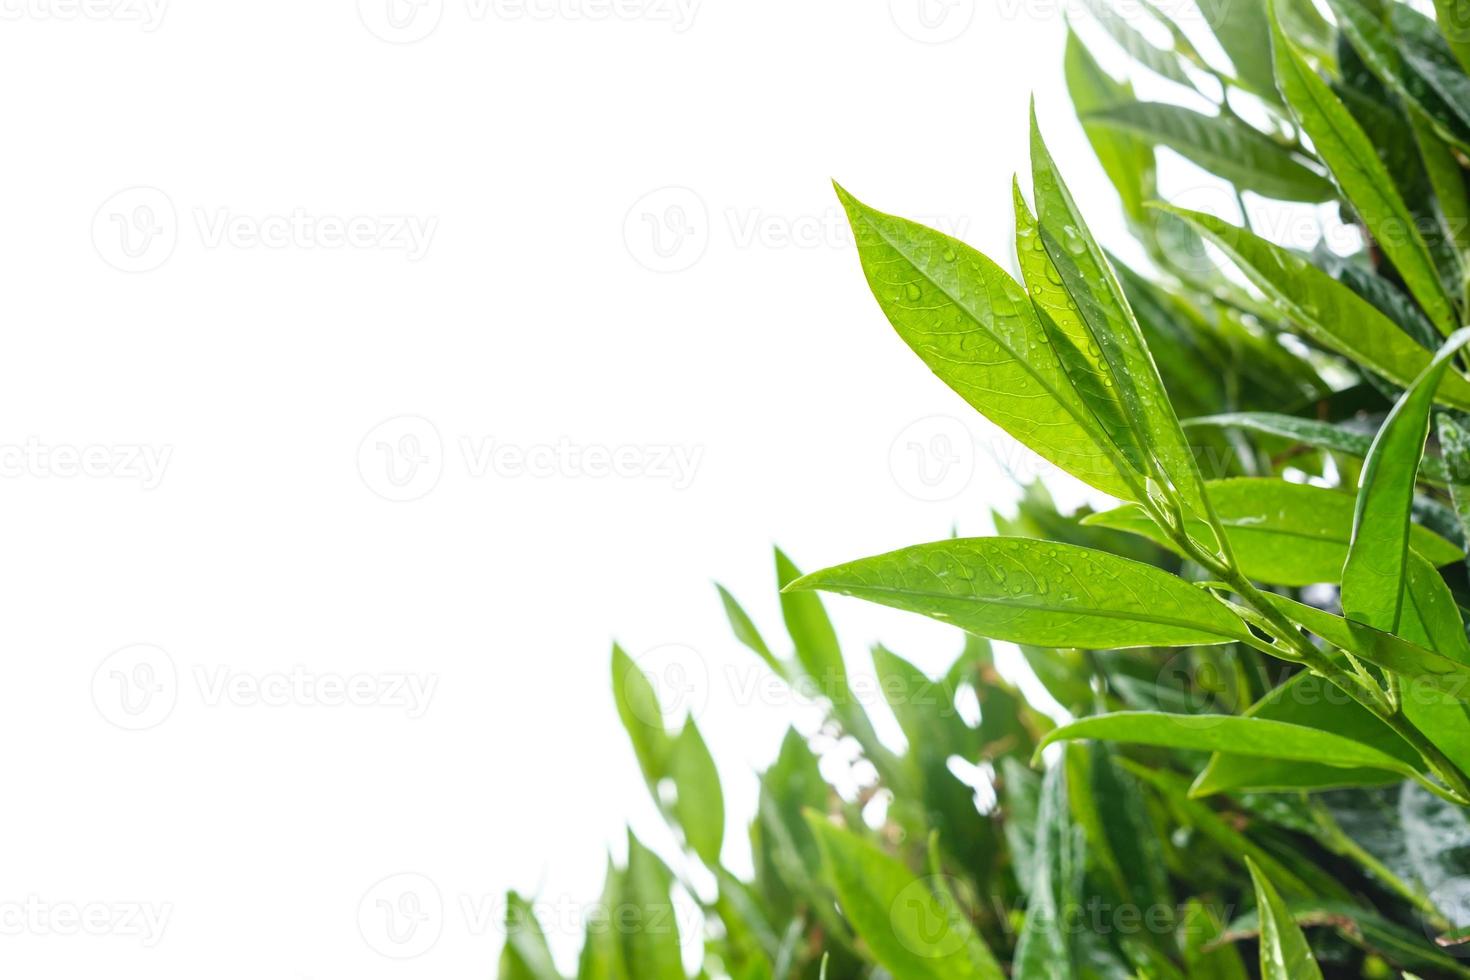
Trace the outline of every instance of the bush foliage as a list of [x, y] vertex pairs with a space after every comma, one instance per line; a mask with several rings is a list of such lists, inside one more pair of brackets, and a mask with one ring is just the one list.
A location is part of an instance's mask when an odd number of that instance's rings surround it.
[[[1134, 236], [1126, 263], [1094, 239], [1032, 115], [1030, 198], [1016, 184], [1016, 254], [997, 263], [956, 239], [874, 209], [839, 187], [871, 292], [901, 338], [962, 400], [1048, 463], [1118, 502], [1104, 511], [1062, 515], [1035, 485], [992, 537], [926, 543], [802, 575], [778, 552], [777, 579], [788, 638], [773, 646], [730, 594], [720, 592], [736, 636], [784, 683], [821, 692], [830, 729], [861, 751], [860, 790], [837, 792], [808, 740], [792, 730], [761, 782], [758, 814], [748, 831], [753, 877], [732, 875], [719, 776], [694, 720], [668, 731], [653, 686], [622, 651], [613, 652], [614, 695], [649, 788], [685, 851], [672, 868], [633, 838], [587, 931], [578, 980], [686, 980], [673, 894], [702, 910], [703, 976], [755, 980], [819, 977], [964, 978], [1470, 976], [1470, 716], [1465, 529], [1470, 520], [1470, 375], [1466, 375], [1470, 270], [1470, 0], [1437, 0], [1434, 15], [1392, 0], [1198, 0], [1198, 18], [1135, 5], [1144, 25], [1101, 0], [1086, 0], [1088, 45], [1070, 28], [1064, 68], [1072, 99]], [[817, 592], [845, 594], [935, 618], [964, 630], [963, 649], [944, 676], [931, 679], [893, 651], [873, 649], [873, 667], [907, 744], [901, 753], [878, 739]], [[501, 978], [558, 978], [530, 901], [513, 896]], [[991, 640], [1015, 644], [1055, 705], [1043, 710], [996, 670]], [[1197, 191], [1160, 204], [1158, 166], [1199, 173]], [[1181, 95], [1174, 101], [1140, 101], [1132, 84]], [[1102, 68], [1098, 56], [1129, 63], [1129, 82]]]

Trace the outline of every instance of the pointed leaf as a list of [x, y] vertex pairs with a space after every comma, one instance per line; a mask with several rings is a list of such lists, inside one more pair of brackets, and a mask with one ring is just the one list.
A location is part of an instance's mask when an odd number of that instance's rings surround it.
[[[1183, 422], [1184, 427], [1230, 427], [1293, 440], [1320, 449], [1365, 459], [1372, 446], [1372, 436], [1326, 422], [1267, 412], [1230, 413], [1189, 419]], [[1445, 483], [1449, 478], [1443, 460], [1426, 456], [1421, 463], [1421, 477], [1434, 482]], [[1439, 395], [1444, 398], [1444, 389], [1452, 386], [1455, 378], [1446, 378]]]
[[1441, 33], [1454, 53], [1461, 66], [1466, 72], [1470, 74], [1470, 0], [1435, 0], [1435, 9]]
[[[1226, 530], [1239, 565], [1249, 578], [1274, 584], [1295, 586], [1339, 582], [1352, 531], [1356, 498], [1345, 492], [1266, 478], [1241, 478], [1208, 482], [1207, 487], [1217, 515]], [[1138, 504], [1088, 516], [1083, 523], [1137, 533], [1177, 551], [1177, 546]], [[1464, 552], [1420, 525], [1412, 525], [1410, 533], [1413, 546], [1438, 566], [1463, 559]]]
[[1105, 435], [1099, 430], [1062, 369], [1024, 291], [998, 266], [965, 244], [917, 224], [869, 209], [838, 187], [838, 193], [852, 224], [865, 274], [877, 300], [901, 338], [963, 399], [1024, 445], [1096, 489], [1132, 500], [1137, 477], [1119, 471]]
[[[1432, 356], [1367, 301], [1325, 273], [1285, 249], [1205, 213], [1168, 209], [1188, 222], [1221, 248], [1250, 280], [1311, 339], [1358, 362], [1398, 384], [1407, 386], [1427, 366]], [[1438, 395], [1441, 402], [1470, 410], [1470, 382], [1453, 378]]]
[[878, 963], [896, 976], [924, 980], [1003, 980], [1002, 972], [965, 917], [937, 896], [930, 881], [913, 874], [908, 868], [872, 844], [816, 814], [809, 814], [809, 823], [822, 848], [827, 868], [843, 911]]
[[1034, 191], [1043, 245], [1077, 307], [1103, 362], [1140, 445], [1153, 460], [1147, 475], [1175, 491], [1187, 509], [1208, 518], [1209, 506], [1192, 449], [1185, 438], [1142, 333], [1113, 268], [1094, 239], [1043, 140], [1034, 108], [1031, 117], [1031, 149]]
[[1154, 150], [1134, 136], [1088, 122], [1090, 113], [1134, 102], [1133, 86], [1129, 83], [1117, 81], [1102, 68], [1069, 24], [1064, 66], [1069, 95], [1089, 141], [1105, 172], [1121, 197], [1125, 214], [1131, 223], [1145, 226], [1150, 220], [1145, 203], [1157, 197]]
[[1263, 980], [1322, 980], [1322, 976], [1303, 933], [1292, 917], [1280, 895], [1254, 862], [1246, 858], [1254, 885], [1261, 926], [1260, 947], [1260, 968]]
[[652, 788], [667, 774], [668, 757], [671, 751], [671, 740], [664, 726], [662, 712], [655, 689], [639, 667], [620, 647], [615, 645], [612, 654], [612, 679], [614, 698], [619, 716], [629, 736], [645, 779]]
[[755, 653], [779, 676], [786, 676], [786, 667], [773, 653], [744, 609], [733, 596], [723, 586], [716, 584], [728, 621], [737, 639]]
[[1206, 645], [1249, 637], [1243, 623], [1223, 604], [1205, 592], [1153, 566], [1087, 548], [1021, 538], [954, 539], [912, 547], [813, 573], [791, 585], [791, 589], [832, 591], [927, 615], [983, 636], [1044, 647], [1120, 648], [1142, 646]]
[[1235, 715], [1183, 715], [1154, 712], [1120, 712], [1081, 719], [1052, 731], [1043, 738], [1037, 750], [1058, 741], [1087, 738], [1197, 751], [1218, 751], [1261, 758], [1320, 762], [1339, 767], [1380, 769], [1412, 778], [1420, 778], [1414, 767], [1379, 750], [1344, 737], [1298, 725]]
[[1233, 183], [1238, 189], [1281, 200], [1319, 202], [1334, 199], [1336, 190], [1330, 181], [1277, 142], [1233, 116], [1203, 114], [1184, 107], [1165, 103], [1137, 102], [1090, 114], [1085, 122], [1118, 129], [1174, 150], [1202, 168]]
[[669, 761], [669, 774], [676, 788], [676, 799], [673, 811], [690, 846], [706, 865], [712, 868], [719, 864], [724, 833], [725, 811], [723, 794], [715, 763], [692, 718], [687, 720], [681, 733], [673, 741]]
[[[1416, 769], [1423, 769], [1417, 753], [1375, 715], [1325, 679], [1305, 670], [1270, 691], [1247, 711], [1245, 716], [1297, 725], [1337, 735], [1374, 748]], [[1400, 774], [1375, 767], [1348, 768], [1295, 759], [1277, 760], [1218, 751], [1190, 788], [1191, 796], [1202, 797], [1228, 791], [1277, 792], [1326, 789], [1397, 782]]]
[[1361, 476], [1352, 543], [1342, 577], [1342, 603], [1348, 619], [1391, 633], [1398, 630], [1403, 601], [1405, 569], [1409, 554], [1409, 526], [1417, 471], [1429, 430], [1429, 415], [1437, 389], [1452, 366], [1452, 356], [1470, 340], [1470, 327], [1449, 338], [1430, 364], [1399, 400], [1375, 439]]
[[1273, 38], [1279, 86], [1293, 112], [1341, 189], [1437, 327], [1447, 336], [1457, 326], [1453, 303], [1441, 283], [1432, 256], [1412, 214], [1404, 202], [1368, 137], [1328, 85], [1316, 74], [1274, 21]]
[[616, 924], [621, 935], [629, 980], [686, 980], [682, 963], [681, 945], [676, 915], [671, 896], [672, 875], [660, 859], [645, 847], [629, 831], [628, 838], [628, 861], [624, 879], [623, 904], [618, 910], [633, 909], [636, 913], [631, 920], [624, 918]]

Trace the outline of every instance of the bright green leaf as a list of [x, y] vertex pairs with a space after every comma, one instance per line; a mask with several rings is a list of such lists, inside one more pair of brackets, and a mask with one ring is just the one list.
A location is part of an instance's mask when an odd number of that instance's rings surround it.
[[1430, 364], [1397, 403], [1373, 442], [1361, 478], [1351, 546], [1342, 579], [1342, 602], [1348, 618], [1390, 633], [1398, 631], [1403, 599], [1405, 569], [1409, 554], [1410, 516], [1418, 468], [1429, 429], [1429, 416], [1436, 390], [1452, 367], [1452, 356], [1470, 340], [1470, 327], [1449, 338]]
[[1304, 935], [1288, 911], [1280, 895], [1254, 862], [1246, 858], [1254, 885], [1261, 926], [1260, 947], [1260, 968], [1263, 980], [1322, 980], [1322, 975]]
[[1233, 715], [1183, 715], [1154, 712], [1121, 712], [1080, 719], [1047, 733], [1037, 751], [1054, 742], [1080, 738], [1089, 738], [1196, 751], [1219, 751], [1261, 758], [1321, 762], [1340, 767], [1376, 768], [1419, 779], [1416, 768], [1379, 750], [1344, 737], [1293, 724]]
[[676, 788], [676, 798], [673, 810], [690, 846], [708, 867], [719, 865], [724, 833], [725, 805], [719, 777], [712, 757], [692, 718], [687, 720], [682, 731], [673, 741], [669, 761], [669, 774]]
[[1097, 426], [1060, 365], [1025, 292], [997, 265], [965, 244], [917, 224], [869, 209], [838, 187], [838, 193], [851, 221], [864, 271], [877, 300], [897, 332], [925, 363], [969, 404], [1023, 444], [1085, 482], [1112, 495], [1134, 500], [1138, 477], [1120, 471], [1106, 436]]
[[1021, 538], [954, 539], [912, 547], [816, 572], [792, 584], [792, 590], [823, 589], [927, 615], [983, 636], [1044, 647], [1120, 648], [1142, 646], [1206, 645], [1249, 637], [1243, 623], [1223, 604], [1205, 592], [1153, 566], [1083, 547]]
[[936, 896], [932, 882], [915, 874], [871, 843], [813, 813], [808, 820], [826, 858], [826, 866], [843, 911], [878, 963], [897, 976], [919, 980], [1003, 980], [1003, 973], [963, 915]]

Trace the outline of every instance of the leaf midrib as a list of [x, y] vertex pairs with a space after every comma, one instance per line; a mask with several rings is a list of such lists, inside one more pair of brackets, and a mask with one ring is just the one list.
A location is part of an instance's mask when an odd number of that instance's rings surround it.
[[939, 599], [997, 605], [1036, 611], [1068, 614], [1172, 626], [1203, 634], [1218, 636], [1236, 640], [1242, 639], [1240, 634], [1223, 632], [1194, 621], [1101, 608], [1079, 608], [1072, 606], [1060, 606], [1048, 603], [1029, 602], [1006, 597], [957, 596], [951, 593], [938, 593], [925, 590], [887, 586], [858, 585], [841, 588], [887, 594], [905, 595], [934, 600]]

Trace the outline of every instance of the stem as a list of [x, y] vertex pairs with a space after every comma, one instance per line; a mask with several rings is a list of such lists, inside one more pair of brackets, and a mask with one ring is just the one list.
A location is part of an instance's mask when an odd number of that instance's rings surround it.
[[1333, 816], [1319, 804], [1312, 804], [1312, 813], [1321, 833], [1319, 839], [1332, 852], [1356, 862], [1378, 881], [1403, 898], [1422, 913], [1438, 931], [1448, 931], [1449, 925], [1431, 901], [1420, 891], [1405, 881], [1343, 831]]
[[1470, 780], [1454, 761], [1450, 759], [1436, 746], [1400, 710], [1378, 713], [1379, 717], [1407, 742], [1415, 748], [1449, 789], [1460, 805], [1470, 806]]
[[1426, 787], [1453, 802], [1470, 807], [1470, 778], [1423, 733], [1404, 713], [1399, 698], [1358, 676], [1343, 669], [1314, 644], [1241, 573], [1233, 560], [1227, 564], [1205, 553], [1180, 529], [1176, 534], [1176, 542], [1190, 558], [1227, 584], [1269, 625], [1275, 637], [1291, 647], [1294, 657], [1263, 642], [1248, 644], [1280, 658], [1297, 661], [1325, 678], [1365, 706], [1415, 749], [1449, 792], [1425, 781]]

